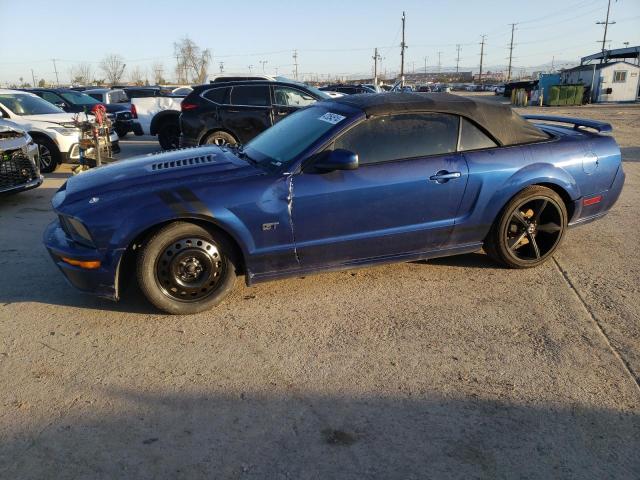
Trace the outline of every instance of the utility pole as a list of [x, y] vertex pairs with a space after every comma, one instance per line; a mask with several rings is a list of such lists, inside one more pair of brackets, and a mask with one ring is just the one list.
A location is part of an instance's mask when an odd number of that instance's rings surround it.
[[459, 71], [459, 66], [460, 56], [461, 46], [462, 45], [458, 44], [456, 46], [457, 53], [456, 62], [456, 73], [460, 72]]
[[442, 52], [440, 51], [438, 51], [438, 73], [442, 72], [441, 71], [441, 56]]
[[372, 58], [374, 61], [374, 85], [378, 86], [378, 62], [381, 58], [379, 54], [378, 55], [378, 50], [376, 47], [374, 50], [374, 55]]
[[485, 41], [487, 34], [482, 34], [484, 35], [481, 35], [482, 40], [481, 41], [480, 64], [479, 71], [479, 83], [482, 85], [483, 82], [482, 77], [483, 62]]
[[405, 50], [407, 47], [405, 41], [405, 28], [406, 20], [405, 13], [403, 10], [402, 17], [402, 39], [400, 47], [401, 47], [401, 57], [400, 76], [401, 86], [404, 86], [404, 70]]
[[59, 80], [58, 73], [56, 65], [56, 60], [55, 58], [53, 59], [52, 60], [54, 68], [54, 70], [56, 77], [56, 85], [59, 86]]
[[224, 62], [220, 61], [222, 62], [219, 62], [219, 65], [220, 73], [224, 73]]
[[294, 70], [294, 79], [297, 80], [298, 80], [298, 64], [297, 59], [298, 57], [297, 50], [294, 50], [293, 52]]
[[265, 64], [269, 62], [267, 60], [263, 60], [258, 62], [262, 65], [262, 70], [264, 74], [265, 72]]
[[552, 56], [551, 69], [551, 74], [554, 70], [554, 66], [555, 56]]
[[515, 23], [512, 23], [510, 47], [509, 48], [509, 60], [507, 77], [507, 81], [508, 83], [511, 79], [512, 63], [513, 43], [514, 37]]
[[600, 63], [603, 63], [605, 51], [606, 51], [606, 44], [607, 40], [606, 39], [607, 35], [608, 25], [612, 25], [616, 23], [615, 21], [611, 22], [609, 22], [610, 9], [611, 0], [608, 0], [608, 4], [606, 18], [605, 22], [596, 22], [596, 24], [604, 24], [604, 33], [602, 43], [602, 50], [603, 58], [600, 59]]
[[33, 69], [31, 69], [32, 77], [33, 84], [32, 85], [34, 88], [37, 87], [35, 80], [35, 77]]

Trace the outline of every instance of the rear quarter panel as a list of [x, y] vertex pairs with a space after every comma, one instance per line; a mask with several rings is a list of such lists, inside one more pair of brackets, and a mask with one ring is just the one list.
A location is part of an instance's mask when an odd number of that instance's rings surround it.
[[505, 147], [465, 153], [469, 168], [469, 180], [457, 219], [451, 242], [455, 244], [473, 243], [483, 240], [505, 204], [520, 191], [530, 185], [539, 184], [551, 185], [564, 191], [569, 200], [569, 219], [575, 221], [579, 215], [584, 216], [585, 212], [573, 207], [582, 197], [595, 195], [608, 190], [613, 182], [621, 162], [619, 149], [613, 137], [564, 128], [548, 130], [555, 136], [544, 142], [510, 147]]

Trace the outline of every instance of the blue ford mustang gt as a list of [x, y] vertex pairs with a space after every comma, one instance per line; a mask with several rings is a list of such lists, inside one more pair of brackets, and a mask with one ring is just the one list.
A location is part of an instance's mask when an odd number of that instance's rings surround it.
[[283, 119], [242, 147], [204, 146], [137, 157], [71, 177], [51, 201], [58, 217], [44, 233], [44, 242], [53, 259], [72, 285], [86, 292], [118, 300], [123, 285], [134, 277], [150, 302], [165, 312], [180, 314], [203, 311], [219, 303], [232, 288], [237, 274], [244, 274], [247, 284], [317, 271], [429, 258], [483, 250], [499, 263], [514, 268], [534, 267], [549, 259], [560, 243], [567, 228], [602, 217], [618, 199], [624, 182], [619, 146], [607, 133], [612, 127], [603, 122], [555, 117], [522, 118], [506, 106], [447, 94], [390, 93], [348, 96], [320, 102]]

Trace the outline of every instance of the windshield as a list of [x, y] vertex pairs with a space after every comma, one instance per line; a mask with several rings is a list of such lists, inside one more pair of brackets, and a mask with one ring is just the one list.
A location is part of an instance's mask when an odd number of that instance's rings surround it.
[[256, 137], [245, 146], [244, 151], [251, 159], [270, 169], [277, 169], [288, 164], [335, 126], [347, 118], [343, 115], [329, 111], [327, 106], [312, 106], [298, 111], [289, 115]]
[[72, 104], [77, 105], [94, 105], [100, 103], [96, 99], [86, 94], [79, 92], [64, 92], [60, 94], [63, 98]]
[[63, 110], [44, 100], [34, 95], [15, 93], [2, 93], [0, 96], [0, 103], [16, 115], [29, 115], [52, 114], [64, 113]]

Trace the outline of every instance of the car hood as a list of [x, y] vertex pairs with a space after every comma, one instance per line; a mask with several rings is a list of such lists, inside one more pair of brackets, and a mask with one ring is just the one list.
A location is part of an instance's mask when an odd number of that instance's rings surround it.
[[149, 191], [171, 188], [188, 182], [205, 182], [212, 183], [261, 174], [265, 172], [234, 155], [228, 148], [213, 146], [202, 146], [134, 157], [116, 162], [102, 167], [89, 170], [69, 179], [52, 200], [53, 207], [57, 209], [61, 204], [94, 197], [99, 197], [116, 192], [124, 192], [128, 195], [135, 193], [145, 194]]
[[55, 113], [51, 114], [29, 115], [23, 115], [19, 116], [20, 121], [35, 122], [45, 122], [59, 124], [68, 124], [73, 123], [74, 118], [75, 114], [69, 113]]

